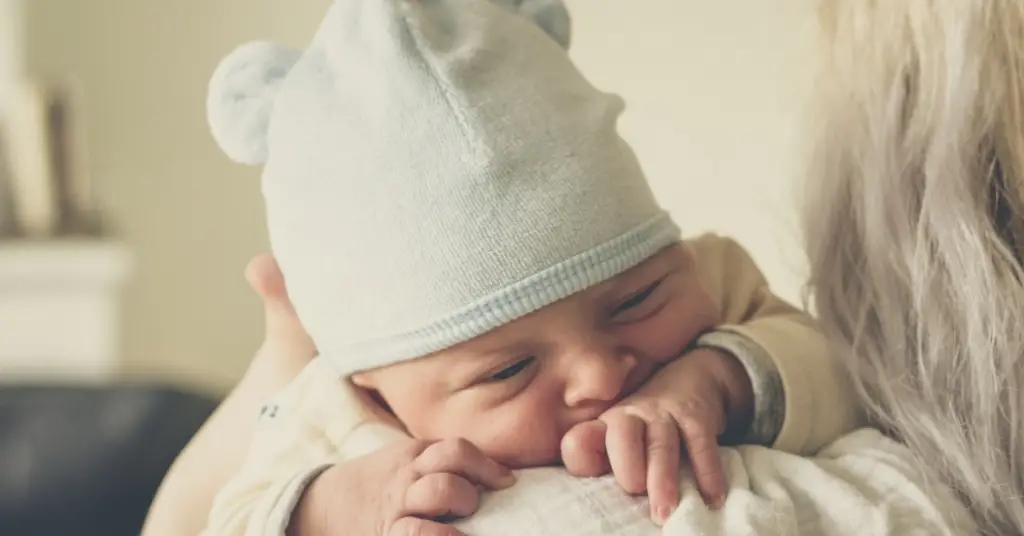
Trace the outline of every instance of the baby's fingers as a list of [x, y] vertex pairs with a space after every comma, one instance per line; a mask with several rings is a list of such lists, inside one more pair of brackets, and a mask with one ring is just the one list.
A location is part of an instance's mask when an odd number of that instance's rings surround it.
[[462, 533], [450, 525], [414, 517], [403, 517], [391, 525], [386, 536], [464, 536]]
[[721, 507], [724, 502], [726, 493], [726, 485], [724, 471], [718, 448], [717, 428], [706, 419], [690, 416], [683, 416], [678, 423], [698, 487], [706, 503], [711, 507], [716, 509]]
[[575, 426], [563, 436], [561, 443], [561, 455], [563, 464], [571, 475], [579, 477], [595, 477], [605, 475], [611, 470], [606, 449], [606, 438], [607, 428], [604, 422], [596, 420], [581, 423]]
[[430, 519], [447, 518], [451, 517], [460, 518], [466, 517], [474, 513], [478, 505], [480, 492], [476, 486], [463, 478], [449, 473], [437, 473], [426, 475], [414, 482], [406, 491], [403, 515], [420, 517]]
[[650, 502], [652, 519], [659, 524], [663, 524], [679, 504], [679, 467], [681, 456], [680, 435], [676, 423], [664, 417], [647, 423], [647, 489]]
[[426, 448], [417, 458], [414, 464], [415, 470], [422, 475], [437, 473], [448, 473], [458, 475], [473, 483], [492, 489], [504, 489], [514, 484], [514, 477], [509, 469], [493, 460], [468, 441], [461, 439], [452, 439], [438, 442]]
[[640, 417], [621, 412], [614, 412], [602, 418], [608, 426], [606, 441], [609, 463], [618, 483], [627, 493], [638, 495], [642, 494], [647, 490], [646, 483], [647, 466], [646, 453], [646, 423]]

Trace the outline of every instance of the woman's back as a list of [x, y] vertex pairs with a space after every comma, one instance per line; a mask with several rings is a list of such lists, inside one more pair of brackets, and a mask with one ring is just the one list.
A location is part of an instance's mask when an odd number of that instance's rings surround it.
[[827, 40], [819, 98], [817, 145], [811, 169], [805, 228], [812, 271], [811, 289], [817, 311], [853, 372], [854, 381], [876, 422], [909, 445], [936, 475], [959, 490], [988, 535], [1024, 534], [1024, 274], [1021, 261], [1024, 256], [1024, 0], [889, 1], [825, 0], [821, 19]]

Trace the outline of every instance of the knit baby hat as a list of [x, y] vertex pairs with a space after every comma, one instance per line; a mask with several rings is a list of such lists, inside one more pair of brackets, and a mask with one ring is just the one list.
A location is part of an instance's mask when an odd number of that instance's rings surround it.
[[320, 351], [344, 374], [418, 358], [473, 338], [627, 270], [679, 239], [679, 229], [656, 203], [633, 152], [616, 132], [623, 105], [621, 98], [598, 91], [576, 70], [567, 53], [570, 19], [559, 0], [335, 0], [306, 52], [267, 42], [244, 45], [224, 59], [211, 81], [208, 111], [214, 137], [229, 156], [240, 163], [265, 164], [262, 181], [271, 246], [284, 275], [295, 310]]

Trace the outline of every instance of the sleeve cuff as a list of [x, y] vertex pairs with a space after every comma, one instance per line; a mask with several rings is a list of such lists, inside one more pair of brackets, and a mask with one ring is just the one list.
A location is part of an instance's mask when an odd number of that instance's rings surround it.
[[306, 489], [312, 481], [330, 467], [330, 463], [321, 466], [306, 470], [298, 473], [272, 490], [267, 494], [273, 497], [267, 507], [262, 530], [258, 531], [261, 536], [285, 536], [291, 521], [293, 512]]
[[754, 413], [751, 425], [741, 443], [772, 446], [780, 434], [785, 417], [786, 409], [785, 393], [779, 371], [769, 353], [749, 338], [731, 331], [713, 331], [698, 337], [697, 346], [713, 348], [727, 352], [737, 358], [746, 371], [750, 379], [754, 396]]

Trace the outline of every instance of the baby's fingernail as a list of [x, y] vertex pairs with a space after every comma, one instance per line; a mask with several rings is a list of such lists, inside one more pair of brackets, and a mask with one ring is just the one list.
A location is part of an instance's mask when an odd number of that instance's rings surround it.
[[660, 524], [664, 524], [670, 516], [672, 512], [671, 508], [664, 506], [659, 506], [655, 508], [654, 516], [656, 523]]
[[508, 470], [502, 475], [501, 480], [501, 485], [508, 487], [513, 485], [516, 481], [515, 475], [512, 471]]
[[724, 496], [715, 496], [710, 502], [711, 507], [713, 510], [717, 510], [721, 509], [724, 505], [725, 500]]

